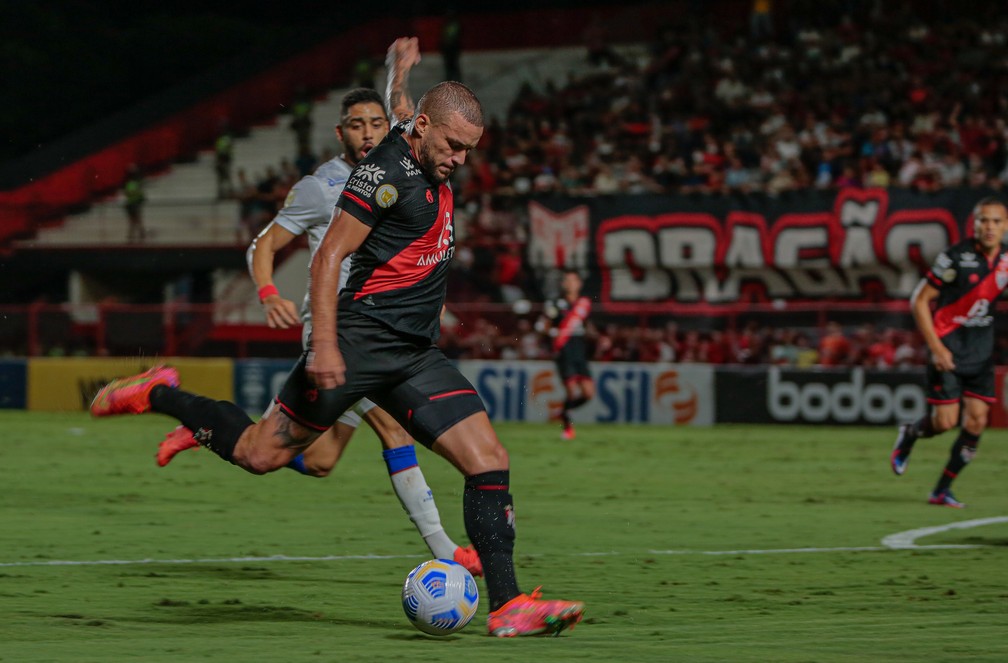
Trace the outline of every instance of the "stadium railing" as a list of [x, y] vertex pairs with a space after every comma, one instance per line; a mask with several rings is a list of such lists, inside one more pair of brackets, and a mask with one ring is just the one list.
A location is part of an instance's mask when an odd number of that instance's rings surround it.
[[[163, 304], [131, 304], [116, 302], [81, 304], [39, 302], [26, 305], [0, 305], [0, 355], [33, 357], [74, 355], [87, 356], [160, 356], [295, 357], [301, 349], [301, 327], [285, 330], [269, 329], [255, 308], [243, 313], [219, 304], [175, 302]], [[780, 304], [750, 303], [730, 307], [682, 305], [672, 302], [642, 306], [635, 310], [610, 311], [600, 303], [592, 313], [592, 322], [601, 329], [608, 323], [641, 328], [660, 327], [673, 320], [681, 329], [738, 330], [752, 321], [765, 326], [823, 329], [827, 322], [836, 321], [848, 326], [870, 322], [879, 327], [913, 327], [905, 301], [880, 303], [813, 302]], [[459, 337], [464, 337], [480, 318], [491, 323], [501, 338], [515, 338], [519, 319], [536, 320], [543, 307], [525, 302], [521, 304], [458, 303], [448, 306]], [[999, 311], [1008, 308], [1008, 302], [1000, 302]]]

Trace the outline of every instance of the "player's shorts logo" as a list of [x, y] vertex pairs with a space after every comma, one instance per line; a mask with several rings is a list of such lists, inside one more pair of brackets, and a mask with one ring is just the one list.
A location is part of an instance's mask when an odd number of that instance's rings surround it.
[[385, 184], [378, 187], [376, 194], [376, 202], [379, 207], [384, 208], [388, 208], [396, 202], [398, 198], [398, 193], [396, 188], [393, 185]]

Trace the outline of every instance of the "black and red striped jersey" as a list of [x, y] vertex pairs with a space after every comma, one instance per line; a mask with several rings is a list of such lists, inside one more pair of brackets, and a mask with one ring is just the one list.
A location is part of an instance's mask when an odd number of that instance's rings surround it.
[[572, 342], [579, 346], [584, 346], [585, 324], [591, 309], [591, 300], [581, 295], [572, 303], [563, 298], [547, 303], [546, 312], [552, 323], [551, 328], [552, 343], [554, 352], [558, 352]]
[[367, 315], [404, 334], [437, 340], [440, 332], [440, 313], [445, 298], [448, 267], [454, 253], [453, 196], [449, 183], [437, 183], [423, 173], [417, 158], [403, 136], [404, 124], [399, 124], [352, 170], [337, 205], [373, 229], [352, 257], [348, 281], [340, 293], [339, 308]]
[[968, 372], [991, 361], [994, 344], [994, 320], [995, 301], [1008, 286], [1008, 246], [1003, 245], [995, 257], [989, 260], [972, 237], [950, 247], [938, 255], [925, 277], [929, 283], [939, 291], [933, 316], [935, 331], [952, 353], [958, 370]]

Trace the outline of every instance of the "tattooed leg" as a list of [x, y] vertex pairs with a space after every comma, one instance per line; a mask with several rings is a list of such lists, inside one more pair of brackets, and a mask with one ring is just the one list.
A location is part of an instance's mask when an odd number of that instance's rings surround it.
[[277, 408], [273, 408], [266, 416], [243, 432], [234, 448], [232, 462], [255, 474], [266, 473], [286, 466], [292, 459], [303, 451], [319, 437], [321, 432], [301, 425], [291, 419]]

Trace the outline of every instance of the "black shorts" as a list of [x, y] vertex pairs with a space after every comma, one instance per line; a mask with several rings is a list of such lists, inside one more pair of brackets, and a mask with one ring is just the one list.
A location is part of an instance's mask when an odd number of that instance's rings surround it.
[[962, 372], [958, 369], [951, 371], [938, 371], [932, 362], [927, 365], [927, 402], [933, 405], [939, 405], [957, 403], [964, 397], [973, 397], [988, 403], [995, 403], [995, 375], [993, 362], [986, 364], [978, 369]]
[[342, 413], [363, 397], [370, 398], [395, 418], [412, 437], [429, 448], [440, 435], [465, 418], [484, 409], [483, 403], [474, 387], [447, 359], [437, 347], [425, 339], [404, 337], [372, 319], [351, 312], [340, 312], [338, 328], [339, 346], [346, 365], [346, 382], [335, 389], [318, 390], [305, 373], [307, 351], [303, 354], [289, 375], [277, 398], [279, 409], [300, 424], [322, 432], [331, 427]]
[[559, 351], [555, 358], [555, 362], [557, 369], [562, 381], [566, 382], [571, 379], [576, 378], [584, 378], [591, 379], [591, 375], [585, 351], [582, 347], [573, 346], [569, 343]]

